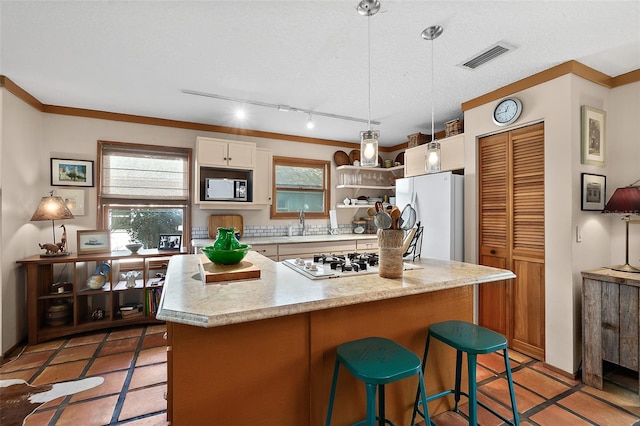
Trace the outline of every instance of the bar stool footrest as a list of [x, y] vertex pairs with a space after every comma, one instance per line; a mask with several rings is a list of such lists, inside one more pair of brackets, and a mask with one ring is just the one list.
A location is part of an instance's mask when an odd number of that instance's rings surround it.
[[[506, 423], [512, 426], [515, 426], [515, 423], [513, 421], [506, 418], [491, 408], [481, 401], [477, 400], [477, 404], [481, 406], [499, 418]], [[449, 389], [451, 390], [446, 390], [428, 397], [426, 399], [428, 403], [432, 401], [443, 397], [451, 394], [455, 394], [455, 389]], [[460, 391], [460, 395], [466, 397], [468, 400], [469, 396], [465, 391]], [[424, 418], [424, 417], [418, 408], [417, 412]], [[421, 405], [419, 402], [419, 406]]]
[[[365, 425], [367, 424], [367, 420], [365, 419], [360, 421], [359, 421], [350, 425], [351, 426], [356, 426]], [[393, 422], [385, 418], [384, 421], [385, 424], [388, 424], [392, 426], [396, 426]], [[378, 422], [380, 421], [380, 417], [378, 416], [376, 416], [376, 422]]]

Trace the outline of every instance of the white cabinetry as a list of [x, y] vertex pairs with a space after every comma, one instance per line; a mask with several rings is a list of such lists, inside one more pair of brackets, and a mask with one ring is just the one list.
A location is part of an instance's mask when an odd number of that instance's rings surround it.
[[[450, 171], [464, 169], [464, 134], [459, 134], [443, 139], [439, 140], [441, 148], [441, 171]], [[426, 144], [411, 148], [405, 150], [405, 176], [408, 177], [426, 174], [425, 169], [425, 158]]]
[[[272, 196], [272, 154], [270, 149], [257, 148], [255, 143], [250, 142], [234, 141], [202, 137], [198, 137], [196, 142], [195, 169], [194, 202], [199, 205], [201, 209], [231, 209], [236, 210], [263, 209], [271, 204]], [[206, 178], [223, 178], [247, 180], [249, 187], [248, 201], [205, 201]]]
[[198, 137], [196, 149], [197, 155], [197, 160], [200, 166], [225, 167], [240, 169], [254, 169], [256, 162], [256, 144], [251, 142], [229, 141], [211, 138]]
[[256, 148], [256, 164], [253, 177], [253, 202], [257, 204], [272, 205], [272, 183], [273, 157], [271, 149], [261, 148]]
[[399, 166], [388, 168], [369, 168], [345, 165], [337, 167], [338, 181], [337, 189], [349, 189], [349, 191], [342, 191], [336, 196], [337, 206], [338, 209], [352, 209], [367, 208], [371, 206], [367, 204], [353, 205], [344, 205], [343, 198], [356, 198], [360, 195], [375, 196], [382, 194], [393, 195], [395, 191], [395, 179], [403, 176], [404, 166]]
[[253, 244], [251, 249], [277, 262], [278, 258], [278, 244]]
[[441, 171], [450, 171], [464, 169], [464, 134], [458, 134], [442, 140], [441, 143]]
[[315, 254], [348, 254], [356, 251], [356, 240], [346, 240], [344, 241], [324, 242], [302, 243], [279, 244], [278, 249], [278, 257], [280, 261], [293, 258], [308, 258]]

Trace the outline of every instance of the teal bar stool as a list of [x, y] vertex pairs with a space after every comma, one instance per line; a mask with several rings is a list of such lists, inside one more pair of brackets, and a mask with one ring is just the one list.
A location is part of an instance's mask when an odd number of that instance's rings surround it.
[[[426, 408], [427, 401], [424, 387], [423, 374], [419, 357], [409, 350], [389, 339], [378, 337], [369, 337], [363, 339], [347, 342], [338, 346], [326, 422], [326, 426], [330, 425], [340, 364], [342, 365], [358, 379], [365, 383], [367, 399], [366, 404], [366, 420], [354, 423], [354, 425], [366, 424], [368, 426], [374, 426], [377, 419], [380, 426], [393, 423], [385, 418], [385, 396], [384, 385], [415, 375], [419, 377], [418, 389], [422, 396], [422, 402]], [[378, 390], [378, 417], [375, 412], [377, 388]], [[429, 418], [428, 409], [425, 409], [425, 417]]]
[[[519, 417], [517, 409], [514, 388], [509, 361], [506, 338], [500, 334], [474, 324], [462, 321], [446, 321], [430, 325], [428, 331], [422, 363], [423, 372], [427, 361], [427, 355], [431, 336], [456, 349], [457, 353], [456, 362], [456, 375], [455, 388], [427, 397], [427, 402], [440, 398], [453, 393], [455, 397], [455, 405], [454, 410], [457, 414], [461, 394], [469, 398], [469, 425], [477, 425], [477, 405], [480, 405], [508, 424], [513, 425], [519, 425]], [[496, 352], [502, 350], [503, 352], [513, 415], [513, 420], [509, 420], [477, 399], [476, 368], [477, 355]], [[467, 354], [468, 382], [469, 394], [460, 390], [461, 380], [462, 356], [463, 351]], [[418, 413], [428, 420], [428, 411], [425, 417], [419, 406], [422, 399], [422, 408], [427, 406], [421, 396], [423, 389], [419, 387], [417, 391], [412, 420], [413, 424]]]

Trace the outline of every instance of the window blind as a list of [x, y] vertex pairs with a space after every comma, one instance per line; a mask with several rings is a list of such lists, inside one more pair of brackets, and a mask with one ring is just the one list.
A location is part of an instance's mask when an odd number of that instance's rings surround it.
[[117, 200], [162, 200], [187, 201], [189, 196], [189, 169], [188, 152], [166, 149], [156, 146], [150, 147], [114, 145], [103, 145], [102, 151], [100, 196], [104, 199]]

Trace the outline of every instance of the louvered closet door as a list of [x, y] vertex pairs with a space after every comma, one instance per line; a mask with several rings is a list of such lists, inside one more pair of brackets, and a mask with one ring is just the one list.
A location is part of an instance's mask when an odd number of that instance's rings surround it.
[[513, 348], [539, 359], [544, 359], [544, 339], [545, 335], [544, 324], [545, 305], [544, 288], [544, 133], [543, 124], [511, 131], [513, 204], [512, 213], [511, 258], [512, 271], [517, 275], [513, 289], [513, 328], [511, 336], [511, 344]]
[[510, 347], [538, 359], [544, 359], [544, 153], [544, 124], [539, 124], [484, 138], [479, 141], [479, 224], [480, 264], [501, 267], [512, 270], [518, 277], [512, 282], [500, 282], [487, 286], [481, 284], [479, 292], [479, 324], [506, 335]]
[[[509, 268], [506, 262], [507, 256], [507, 235], [508, 177], [507, 173], [508, 159], [508, 134], [500, 134], [481, 139], [479, 147], [479, 231], [480, 254], [479, 263], [483, 265], [501, 268]], [[503, 280], [485, 284], [479, 285], [479, 324], [507, 336], [507, 283]]]

